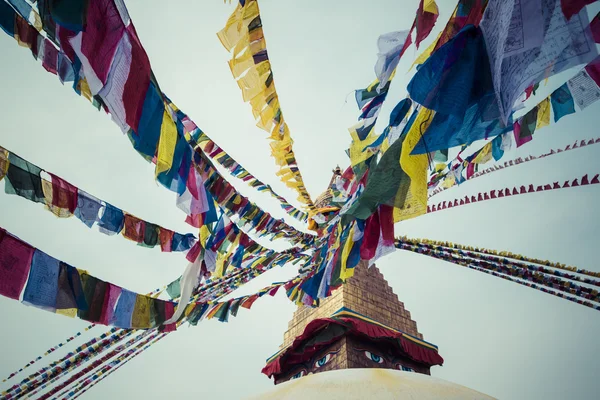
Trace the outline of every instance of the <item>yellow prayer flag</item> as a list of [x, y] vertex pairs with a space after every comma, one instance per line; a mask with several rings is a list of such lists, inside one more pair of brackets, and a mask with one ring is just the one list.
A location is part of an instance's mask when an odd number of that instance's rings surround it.
[[[352, 140], [349, 150], [349, 153], [352, 166], [355, 166], [365, 161], [375, 153], [372, 149], [364, 149], [368, 146], [378, 139], [376, 135], [370, 134], [374, 131], [371, 131], [367, 137], [363, 140], [360, 140], [357, 133], [355, 129], [350, 128], [350, 133]], [[354, 126], [361, 126], [362, 122], [361, 124]]]
[[454, 175], [452, 174], [448, 174], [442, 183], [441, 186], [445, 188], [449, 188], [455, 185], [456, 183], [456, 179]]
[[94, 100], [90, 89], [86, 79], [85, 78], [79, 80], [77, 86], [82, 96], [90, 101]]
[[550, 97], [545, 98], [538, 106], [538, 110], [537, 119], [536, 130], [546, 126], [550, 125], [550, 112], [551, 106]]
[[77, 308], [72, 308], [68, 309], [58, 309], [56, 310], [56, 314], [58, 314], [66, 316], [71, 318], [75, 318], [77, 315]]
[[492, 142], [489, 142], [483, 147], [479, 153], [471, 162], [477, 164], [484, 164], [491, 160], [492, 158]]
[[348, 279], [353, 276], [355, 268], [347, 269], [347, 261], [352, 248], [354, 244], [353, 238], [355, 230], [356, 224], [353, 224], [349, 231], [347, 239], [344, 244], [341, 255], [341, 263], [340, 278], [344, 283]]
[[244, 52], [242, 55], [236, 58], [232, 58], [228, 63], [233, 76], [237, 78], [254, 65], [254, 60], [249, 52]]
[[400, 164], [405, 173], [410, 177], [410, 185], [408, 190], [403, 208], [394, 208], [394, 221], [396, 222], [412, 218], [426, 213], [427, 203], [427, 175], [428, 159], [427, 154], [413, 155], [410, 154], [421, 138], [427, 129], [433, 118], [434, 112], [423, 107], [417, 116], [402, 145], [402, 149], [400, 159]]
[[242, 37], [247, 35], [248, 31], [248, 25], [255, 17], [259, 15], [259, 9], [256, 1], [248, 2], [244, 7], [238, 5], [227, 21], [225, 26], [217, 35], [223, 46], [229, 51], [235, 46]]
[[423, 10], [425, 12], [427, 12], [438, 15], [439, 14], [439, 10], [437, 5], [435, 2], [435, 0], [426, 0], [424, 1]]
[[249, 101], [251, 106], [253, 110], [261, 110], [268, 103], [270, 99], [277, 95], [275, 89], [275, 85], [271, 84], [262, 91], [255, 96]]
[[177, 129], [175, 123], [171, 118], [166, 109], [163, 114], [163, 117], [157, 154], [156, 171], [156, 176], [171, 169], [172, 165], [175, 148], [177, 140]]
[[6, 174], [8, 170], [10, 163], [8, 158], [9, 156], [9, 152], [3, 148], [1, 146], [0, 149], [0, 182]]

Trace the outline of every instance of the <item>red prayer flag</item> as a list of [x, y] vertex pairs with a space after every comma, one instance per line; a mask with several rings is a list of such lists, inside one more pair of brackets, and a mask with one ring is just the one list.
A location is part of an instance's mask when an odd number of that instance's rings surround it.
[[[173, 303], [169, 301], [165, 301], [165, 320], [169, 320], [173, 315], [174, 313], [174, 307]], [[172, 323], [164, 326], [164, 332], [168, 332], [175, 331], [176, 329], [176, 323]]]
[[124, 225], [123, 236], [135, 242], [139, 243], [143, 242], [144, 237], [145, 225], [144, 221], [130, 214], [125, 213], [124, 218]]
[[77, 187], [72, 185], [66, 181], [50, 173], [47, 173], [51, 176], [52, 190], [52, 205], [57, 207], [70, 210], [69, 212], [73, 213], [77, 207], [78, 191]]
[[161, 251], [164, 252], [171, 252], [172, 250], [172, 241], [174, 233], [173, 231], [160, 227], [159, 232], [159, 240], [161, 247]]
[[599, 87], [600, 85], [600, 57], [598, 58], [597, 58], [586, 66], [585, 69], [588, 74], [594, 81]]
[[241, 305], [241, 307], [243, 307], [247, 309], [250, 309], [254, 302], [259, 298], [258, 294], [255, 294], [245, 299]]
[[571, 19], [572, 16], [579, 13], [583, 7], [594, 2], [596, 0], [561, 0], [561, 7], [564, 15], [567, 21]]
[[360, 255], [361, 259], [366, 260], [372, 259], [375, 255], [378, 244], [381, 231], [380, 230], [379, 212], [377, 210], [365, 221], [365, 225], [363, 237], [363, 241], [360, 248]]
[[416, 24], [416, 47], [418, 48], [421, 41], [425, 39], [429, 35], [435, 24], [437, 20], [439, 12], [437, 6], [433, 0], [429, 6], [433, 8], [428, 11], [424, 11], [424, 0], [421, 0], [417, 13]]
[[89, 65], [98, 79], [104, 84], [107, 82], [110, 67], [120, 41], [125, 31], [125, 27], [120, 14], [113, 0], [96, 0], [89, 3], [87, 9], [87, 23], [85, 31], [81, 35], [81, 53], [89, 60]]
[[150, 83], [151, 69], [148, 57], [138, 38], [133, 25], [129, 25], [125, 34], [128, 34], [131, 42], [131, 64], [129, 74], [123, 90], [123, 100], [126, 116], [126, 123], [137, 132], [140, 118], [142, 114], [143, 106], [148, 88]]
[[0, 227], [0, 295], [2, 295], [15, 300], [19, 300], [20, 294], [26, 282], [28, 275], [34, 251], [33, 247], [15, 237], [8, 234]]

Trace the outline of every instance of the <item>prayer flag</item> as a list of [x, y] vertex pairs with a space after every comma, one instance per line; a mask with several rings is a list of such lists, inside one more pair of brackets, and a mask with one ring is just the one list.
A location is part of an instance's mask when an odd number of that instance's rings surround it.
[[124, 219], [124, 223], [123, 236], [137, 243], [142, 243], [144, 239], [144, 231], [145, 221], [142, 220], [130, 214], [125, 213]]
[[91, 322], [99, 322], [102, 314], [107, 287], [107, 283], [97, 278], [86, 273], [81, 273], [81, 278], [83, 290], [87, 306], [85, 309], [78, 309], [78, 317]]
[[177, 129], [175, 123], [171, 118], [168, 112], [165, 109], [163, 116], [158, 147], [156, 167], [156, 176], [169, 171], [173, 165], [173, 158], [177, 141]]
[[[63, 312], [58, 312], [61, 310], [74, 310], [75, 316], [77, 311], [77, 301], [75, 297], [75, 294], [71, 285], [69, 282], [69, 274], [70, 270], [74, 268], [64, 263], [59, 262], [58, 291], [56, 299], [56, 305], [57, 313], [65, 313]], [[74, 315], [69, 315], [74, 318]]]
[[109, 325], [114, 313], [115, 307], [118, 299], [121, 293], [122, 288], [107, 282], [106, 293], [105, 291], [104, 302], [101, 313], [99, 322], [105, 325]]
[[137, 295], [135, 300], [135, 304], [132, 315], [131, 324], [131, 328], [142, 329], [151, 328], [150, 320], [151, 316], [151, 310], [153, 306], [152, 302], [155, 300], [147, 296], [141, 295]]
[[553, 92], [550, 97], [552, 108], [554, 115], [554, 122], [558, 122], [561, 118], [567, 115], [571, 114], [575, 112], [574, 105], [574, 101], [568, 86], [566, 82], [560, 87]]
[[396, 32], [392, 32], [379, 36], [377, 43], [379, 53], [377, 62], [375, 66], [375, 73], [379, 82], [378, 86], [379, 90], [383, 89], [389, 80], [397, 66], [401, 57], [401, 53], [410, 31], [398, 31]]
[[34, 249], [26, 243], [8, 233], [0, 228], [0, 295], [8, 297], [12, 299], [18, 300], [27, 279], [34, 251]]
[[41, 169], [10, 152], [8, 159], [10, 163], [6, 174], [5, 193], [10, 194], [15, 194], [35, 202], [45, 203], [45, 198], [42, 187], [42, 183], [40, 175]]
[[100, 200], [93, 196], [81, 190], [78, 190], [77, 195], [77, 207], [75, 210], [74, 215], [90, 228], [92, 227], [94, 223], [98, 221], [98, 216], [99, 212], [102, 207]]
[[548, 97], [538, 104], [538, 108], [537, 119], [536, 130], [541, 128], [549, 125], [550, 121], [550, 110], [551, 106], [549, 97]]
[[567, 21], [571, 19], [573, 15], [578, 14], [582, 8], [591, 3], [595, 2], [595, 0], [560, 0], [562, 10], [565, 17]]
[[137, 128], [131, 137], [135, 149], [144, 156], [152, 158], [156, 153], [159, 140], [161, 133], [163, 118], [168, 115], [165, 111], [165, 106], [161, 96], [155, 84], [151, 82], [146, 92], [145, 98], [143, 103], [140, 120]]
[[437, 5], [434, 0], [421, 0], [417, 13], [416, 22], [416, 47], [418, 48], [421, 41], [425, 39], [429, 34], [435, 25], [439, 14], [439, 11]]
[[9, 160], [9, 153], [8, 151], [1, 147], [0, 148], [0, 181], [3, 179], [7, 172], [10, 163]]
[[54, 313], [56, 304], [58, 289], [59, 261], [41, 251], [36, 249], [33, 255], [28, 281], [23, 296], [23, 302], [49, 311]]
[[100, 231], [108, 235], [112, 235], [120, 232], [123, 228], [124, 220], [124, 216], [123, 211], [115, 207], [108, 203], [104, 203], [104, 211], [102, 216], [98, 224]]
[[4, 2], [0, 2], [0, 27], [10, 36], [15, 36], [15, 23], [16, 13], [8, 3]]
[[109, 324], [116, 326], [120, 328], [132, 328], [132, 316], [134, 309], [136, 301], [136, 294], [128, 290], [122, 288], [121, 294], [119, 298], [112, 317]]
[[59, 25], [75, 32], [78, 32], [82, 30], [86, 24], [86, 11], [88, 8], [88, 0], [70, 0], [64, 1], [52, 0], [48, 0], [50, 5], [51, 5], [50, 10], [53, 20]]

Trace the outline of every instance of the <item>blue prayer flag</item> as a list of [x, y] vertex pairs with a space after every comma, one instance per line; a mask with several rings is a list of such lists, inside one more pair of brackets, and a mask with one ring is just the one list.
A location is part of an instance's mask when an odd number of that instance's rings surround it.
[[504, 153], [504, 151], [501, 146], [502, 144], [502, 135], [498, 135], [492, 142], [492, 155], [495, 161], [497, 161], [501, 159]]
[[9, 36], [14, 36], [15, 30], [15, 21], [16, 13], [8, 4], [4, 2], [0, 2], [0, 26]]
[[23, 302], [44, 309], [54, 312], [55, 310], [58, 291], [59, 261], [41, 251], [36, 249], [33, 256], [30, 272], [26, 287], [23, 296]]
[[567, 115], [575, 113], [574, 100], [568, 87], [567, 83], [565, 83], [553, 92], [550, 97], [551, 101], [552, 108], [554, 115], [554, 121], [557, 122], [563, 117]]
[[151, 81], [146, 94], [137, 131], [131, 135], [134, 147], [138, 152], [147, 157], [154, 157], [157, 148], [160, 135], [164, 110], [164, 104], [159, 92], [153, 82]]
[[104, 212], [98, 224], [101, 232], [106, 234], [111, 235], [118, 233], [123, 229], [124, 220], [124, 216], [123, 211], [115, 207], [108, 203], [105, 203]]
[[87, 226], [91, 228], [98, 219], [98, 215], [99, 211], [102, 206], [100, 200], [89, 194], [81, 190], [78, 190], [77, 208], [75, 210], [74, 215], [79, 219]]
[[116, 326], [120, 328], [131, 328], [131, 322], [136, 300], [136, 294], [126, 289], [122, 289], [121, 294], [119, 298], [112, 317], [110, 323], [112, 325]]

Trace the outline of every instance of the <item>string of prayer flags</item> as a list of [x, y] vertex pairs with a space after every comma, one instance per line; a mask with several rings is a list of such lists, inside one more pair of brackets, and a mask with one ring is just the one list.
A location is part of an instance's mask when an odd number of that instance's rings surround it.
[[538, 192], [554, 190], [573, 187], [584, 186], [592, 184], [600, 184], [599, 174], [595, 174], [590, 180], [586, 173], [581, 179], [577, 178], [572, 180], [567, 180], [561, 185], [558, 181], [551, 184], [539, 185], [534, 188], [534, 184], [529, 184], [527, 189], [524, 184], [518, 189], [514, 186], [511, 191], [509, 188], [492, 190], [488, 192], [481, 192], [476, 195], [467, 196], [463, 199], [455, 199], [452, 201], [444, 201], [437, 204], [427, 207], [427, 213], [431, 213], [447, 209], [477, 202], [512, 196]]
[[[32, 201], [44, 203], [47, 209], [58, 217], [66, 218], [74, 215], [90, 229], [96, 222], [101, 232], [110, 235], [120, 233], [125, 237], [145, 247], [154, 247], [161, 243], [161, 251], [174, 251], [179, 252], [189, 250], [197, 240], [192, 234], [182, 234], [168, 230], [155, 224], [140, 219], [82, 190], [63, 179], [36, 166], [4, 148], [0, 147], [0, 154], [8, 154], [8, 171], [5, 181], [5, 192], [9, 194], [15, 194]], [[51, 180], [43, 179], [42, 173], [47, 174]]]
[[[240, 282], [236, 281], [229, 283], [226, 287], [220, 286], [220, 291], [210, 299], [215, 299], [223, 296], [232, 291], [242, 283], [247, 281], [251, 278], [246, 278]], [[68, 366], [65, 370], [69, 370], [76, 367], [82, 363], [89, 360], [89, 357], [85, 358], [82, 358], [77, 362]], [[59, 375], [46, 382], [41, 388], [45, 387], [61, 377], [60, 375]], [[230, 308], [232, 316], [237, 312], [237, 307], [239, 307], [239, 301], [236, 306], [232, 305]], [[249, 308], [253, 301], [251, 298], [250, 301], [244, 301], [242, 306]], [[151, 331], [147, 331], [147, 333], [143, 333], [134, 340], [139, 342], [139, 339], [144, 337], [145, 335], [152, 334]], [[277, 263], [272, 263], [267, 265], [266, 269], [262, 271], [263, 272], [271, 267]], [[94, 365], [99, 365], [107, 360], [104, 358], [98, 362]], [[115, 328], [103, 336], [100, 337], [101, 340], [104, 337], [108, 334], [115, 332]], [[203, 291], [211, 285], [203, 285], [201, 291]], [[257, 276], [261, 273], [261, 270], [251, 270], [250, 272], [254, 271], [259, 273], [254, 276]], [[223, 279], [217, 279], [214, 283], [223, 282]], [[193, 317], [194, 313], [186, 313], [191, 318]], [[274, 290], [270, 290], [268, 294], [274, 295]], [[87, 347], [90, 343], [82, 345], [82, 349], [83, 348]], [[91, 343], [94, 343], [99, 339], [92, 339]], [[135, 348], [139, 348], [141, 345], [137, 344]], [[148, 344], [143, 347], [145, 349], [149, 347]], [[86, 382], [85, 378], [79, 382]], [[158, 289], [154, 292], [160, 292], [160, 289]], [[93, 357], [95, 354], [90, 354], [89, 356]], [[139, 351], [134, 354], [138, 354], [142, 351]], [[112, 361], [108, 366], [113, 365]], [[97, 374], [93, 375], [94, 377], [101, 374]], [[293, 262], [297, 262], [297, 257]], [[254, 296], [254, 301], [258, 297]], [[165, 330], [164, 332], [169, 332], [169, 330]], [[57, 393], [55, 390], [51, 393]], [[236, 311], [234, 313], [234, 307]], [[78, 348], [76, 351], [80, 350]], [[146, 343], [147, 341], [143, 342]]]
[[472, 246], [468, 246], [450, 242], [427, 239], [414, 239], [403, 236], [398, 239], [401, 242], [408, 243], [414, 245], [421, 243], [433, 246], [442, 246], [458, 250], [462, 250], [507, 258], [532, 264], [537, 264], [553, 268], [554, 269], [568, 271], [574, 273], [595, 277], [600, 277], [600, 272], [589, 271], [581, 268], [547, 260], [543, 260], [505, 251], [500, 251], [477, 247]]
[[454, 256], [459, 255], [467, 258], [478, 266], [488, 270], [493, 270], [507, 275], [516, 276], [524, 280], [528, 280], [541, 285], [551, 287], [560, 291], [573, 294], [595, 302], [600, 302], [599, 291], [588, 286], [582, 286], [574, 282], [582, 282], [587, 285], [600, 286], [600, 281], [587, 278], [582, 278], [576, 275], [562, 273], [562, 272], [538, 266], [494, 256], [478, 254], [473, 252], [468, 251], [456, 250], [439, 246], [435, 247], [427, 245], [420, 244], [420, 246], [438, 250], [443, 249], [443, 251]]
[[217, 172], [215, 167], [205, 154], [196, 152], [195, 154], [201, 160], [203, 165], [208, 169], [205, 176], [205, 186], [211, 193], [215, 193], [214, 199], [222, 208], [224, 212], [232, 217], [235, 216], [241, 220], [244, 224], [248, 224], [260, 236], [265, 236], [269, 235], [273, 238], [285, 238], [295, 243], [310, 243], [312, 235], [301, 232], [286, 223], [282, 220], [278, 220], [272, 217], [270, 213], [266, 212], [261, 209], [247, 198], [236, 191], [234, 187]]
[[148, 329], [157, 327], [170, 317], [169, 312], [172, 308], [165, 305], [165, 301], [148, 296], [137, 294], [96, 278], [63, 262], [57, 260], [35, 248], [0, 228], [0, 295], [17, 300], [23, 291], [23, 303], [52, 312], [69, 314], [94, 323], [106, 324], [126, 328]]
[[[94, 367], [86, 369], [85, 373], [89, 372], [94, 368], [103, 364], [105, 364], [100, 370], [93, 375], [82, 379], [82, 374], [76, 375], [78, 376], [70, 380], [70, 384], [78, 380], [76, 389], [69, 392], [69, 397], [75, 396], [73, 395], [77, 393], [77, 388], [85, 387], [87, 383], [90, 383], [90, 379], [94, 380], [99, 376], [105, 375], [105, 372], [109, 371], [112, 366], [119, 364], [120, 360], [130, 357], [128, 360], [139, 354], [142, 350], [134, 352], [130, 349], [125, 353], [118, 355], [117, 358], [112, 361], [107, 365], [106, 362], [110, 356], [108, 355], [93, 363]], [[136, 338], [131, 340], [127, 345], [138, 342], [133, 349], [147, 349], [151, 343], [155, 342], [164, 336], [164, 335], [170, 331], [166, 331], [158, 336], [152, 336], [155, 335], [154, 331], [149, 331], [143, 333]], [[236, 306], [229, 307], [230, 313], [234, 316], [240, 303], [238, 301]], [[51, 391], [48, 395], [55, 394], [59, 392], [62, 388], [68, 387], [68, 383], [55, 390]], [[227, 287], [225, 291], [222, 291], [218, 297], [221, 297], [228, 293], [232, 290], [231, 287]], [[220, 314], [221, 321], [226, 318], [226, 314], [223, 309]], [[149, 336], [155, 337], [158, 339], [154, 339], [149, 343], [149, 339], [139, 341]], [[274, 295], [277, 287], [275, 289], [271, 289], [267, 292], [271, 295]], [[82, 359], [73, 367], [77, 367], [81, 363], [90, 359]], [[55, 380], [61, 377], [57, 376], [49, 381], [47, 384], [51, 383]], [[252, 304], [245, 300], [244, 305], [248, 307]], [[118, 348], [115, 353], [108, 353], [111, 354], [118, 353]], [[193, 313], [187, 314], [192, 317]], [[215, 310], [216, 313], [219, 310]], [[70, 369], [70, 365], [67, 369]], [[236, 311], [234, 312], [234, 307]]]
[[3, 398], [9, 400], [15, 398], [19, 398], [38, 388], [52, 379], [61, 377], [63, 373], [75, 368], [88, 360], [90, 356], [102, 351], [108, 346], [118, 342], [131, 335], [136, 331], [123, 331], [112, 332], [108, 335], [103, 335], [104, 337], [84, 348], [79, 347], [76, 353], [69, 353], [68, 357], [64, 357], [59, 363], [51, 367], [41, 370], [34, 374], [24, 379], [18, 384], [14, 385], [3, 393], [2, 391]]
[[[497, 259], [489, 257], [480, 257], [473, 253], [466, 254], [461, 251], [456, 252], [440, 246], [434, 248], [421, 243], [415, 244], [404, 243], [400, 238], [396, 245], [399, 249], [411, 251], [436, 258], [479, 271], [539, 290], [584, 306], [600, 310], [600, 305], [573, 296], [565, 295], [559, 291], [565, 292], [594, 301], [598, 301], [598, 291], [585, 287], [580, 286], [556, 277], [549, 278], [535, 267], [529, 268], [519, 264], [513, 264], [507, 268], [506, 259]], [[560, 291], [549, 290], [549, 288], [555, 289]]]
[[111, 361], [95, 372], [91, 372], [88, 376], [79, 380], [75, 386], [58, 396], [56, 397], [65, 398], [70, 398], [74, 399], [78, 397], [90, 388], [114, 371], [119, 368], [131, 359], [145, 350], [153, 344], [165, 337], [167, 333], [162, 333], [158, 335], [151, 334], [146, 337], [133, 346], [119, 354]]
[[[9, 374], [6, 378], [2, 380], [3, 383], [7, 381], [20, 373], [42, 359], [44, 357], [52, 353], [66, 345], [68, 343], [78, 338], [83, 332], [79, 331], [74, 334], [74, 335], [67, 338], [63, 341], [46, 350], [43, 354], [30, 361], [25, 365], [17, 370]], [[91, 324], [85, 328], [84, 327], [84, 332], [88, 331], [96, 326], [95, 324]]]
[[[378, 136], [373, 132], [378, 116], [389, 91], [390, 86], [400, 59], [412, 42], [411, 33], [416, 23], [416, 19], [410, 31], [391, 32], [380, 36], [377, 43], [379, 52], [375, 68], [376, 79], [366, 88], [355, 91], [355, 98], [361, 113], [357, 124], [349, 128], [350, 135], [352, 140], [348, 153], [350, 158], [352, 168], [359, 181], [367, 169], [368, 163], [380, 148], [390, 144], [388, 136], [389, 131]], [[400, 118], [397, 118], [397, 126], [409, 110], [407, 108]], [[383, 143], [387, 137], [389, 143]], [[407, 104], [410, 109], [410, 99]]]
[[[477, 171], [464, 180], [471, 180], [484, 175], [513, 166], [520, 165], [524, 163], [544, 158], [564, 152], [581, 148], [595, 144], [600, 143], [600, 138], [584, 140], [578, 140], [572, 145], [568, 145], [563, 149], [554, 150], [554, 148], [548, 152], [538, 156], [528, 156], [524, 158], [520, 157], [509, 161], [505, 161], [504, 164], [493, 166], [481, 171]], [[455, 185], [442, 185], [437, 186], [430, 194], [429, 197], [430, 198]], [[492, 146], [498, 139], [502, 139], [501, 137], [497, 137], [492, 143]], [[501, 157], [493, 157], [497, 160]]]
[[[577, 85], [571, 80], [571, 85], [567, 82], [555, 90], [549, 97], [544, 99], [523, 116], [513, 123], [513, 135], [517, 148], [533, 139], [533, 134], [536, 130], [549, 125], [551, 111], [555, 122], [567, 115], [575, 113], [575, 102], [569, 88]], [[429, 187], [434, 186], [434, 182], [440, 182], [445, 178], [452, 178], [447, 175], [461, 166], [462, 170], [466, 171], [466, 180], [470, 179], [475, 173], [480, 162], [476, 161], [482, 152], [486, 151], [486, 144], [464, 160], [460, 157], [460, 153], [449, 164], [449, 171], [441, 174], [435, 174], [430, 177]], [[492, 150], [496, 147], [494, 159], [498, 161], [503, 156], [505, 148], [509, 148], [511, 139], [507, 137], [508, 132], [504, 132], [492, 140]], [[596, 98], [600, 98], [600, 92], [596, 83], [592, 80], [584, 80], [579, 89], [582, 92], [595, 93], [587, 98], [596, 102]], [[449, 179], [444, 179], [443, 189], [453, 186]]]
[[[178, 110], [158, 88], [158, 85], [152, 75], [147, 58], [129, 18], [104, 21], [110, 17], [101, 9], [115, 11], [115, 15], [127, 15], [125, 6], [120, 3], [116, 6], [113, 0], [101, 0], [104, 5], [87, 9], [84, 14], [88, 23], [93, 23], [99, 26], [114, 26], [114, 31], [110, 37], [99, 34], [95, 30], [79, 32], [76, 40], [69, 32], [70, 27], [66, 26], [58, 32], [57, 41], [59, 59], [63, 58], [71, 63], [68, 66], [75, 77], [74, 88], [76, 92], [110, 113], [115, 121], [130, 138], [134, 147], [146, 160], [158, 162], [156, 178], [162, 185], [183, 195], [193, 182], [197, 181], [196, 170], [189, 164], [199, 161], [193, 154], [192, 144], [187, 141], [195, 139], [185, 128], [182, 119], [185, 115]], [[208, 209], [206, 214], [188, 215], [188, 222], [196, 226], [211, 222], [212, 201], [207, 199]], [[12, 19], [37, 35], [37, 30], [45, 27], [35, 27], [14, 13], [8, 16], [8, 20]], [[105, 45], [106, 53], [88, 54], [87, 46], [93, 43], [99, 48]], [[128, 78], [122, 82], [114, 82], [115, 76], [124, 73]], [[191, 173], [196, 179], [188, 179]], [[187, 127], [194, 124], [188, 120]], [[136, 70], [136, 74], [128, 73]], [[161, 142], [161, 132], [164, 136]]]
[[[203, 131], [198, 139], [198, 143], [202, 148], [203, 152], [220, 165], [225, 168], [234, 176], [242, 180], [252, 187], [259, 191], [269, 193], [280, 202], [280, 207], [293, 217], [301, 221], [306, 222], [308, 215], [304, 212], [291, 205], [285, 198], [279, 195], [268, 185], [264, 183], [254, 176], [230, 156], [207, 136]], [[194, 130], [198, 128], [193, 125]], [[184, 123], [185, 125], [185, 116]]]
[[314, 206], [309, 194], [306, 189], [293, 150], [293, 140], [281, 109], [273, 77], [273, 73], [267, 51], [258, 4], [257, 0], [239, 2], [223, 28], [217, 35], [225, 48], [234, 54], [229, 63], [231, 71], [242, 92], [243, 100], [250, 103], [254, 116], [257, 121], [257, 126], [270, 134], [272, 155], [280, 169], [277, 174], [286, 185], [299, 193], [298, 201], [307, 206], [309, 210], [314, 211]]
[[[55, 398], [56, 394], [63, 390], [63, 389], [82, 377], [89, 372], [101, 365], [106, 361], [120, 353], [135, 343], [138, 339], [137, 337], [133, 337], [125, 343], [120, 345], [109, 351], [97, 360], [92, 362], [76, 373], [70, 374], [68, 378], [52, 388], [53, 389], [37, 398], [43, 400], [51, 398]], [[161, 334], [155, 331], [148, 334], [149, 337]], [[127, 331], [131, 333], [136, 331]]]

